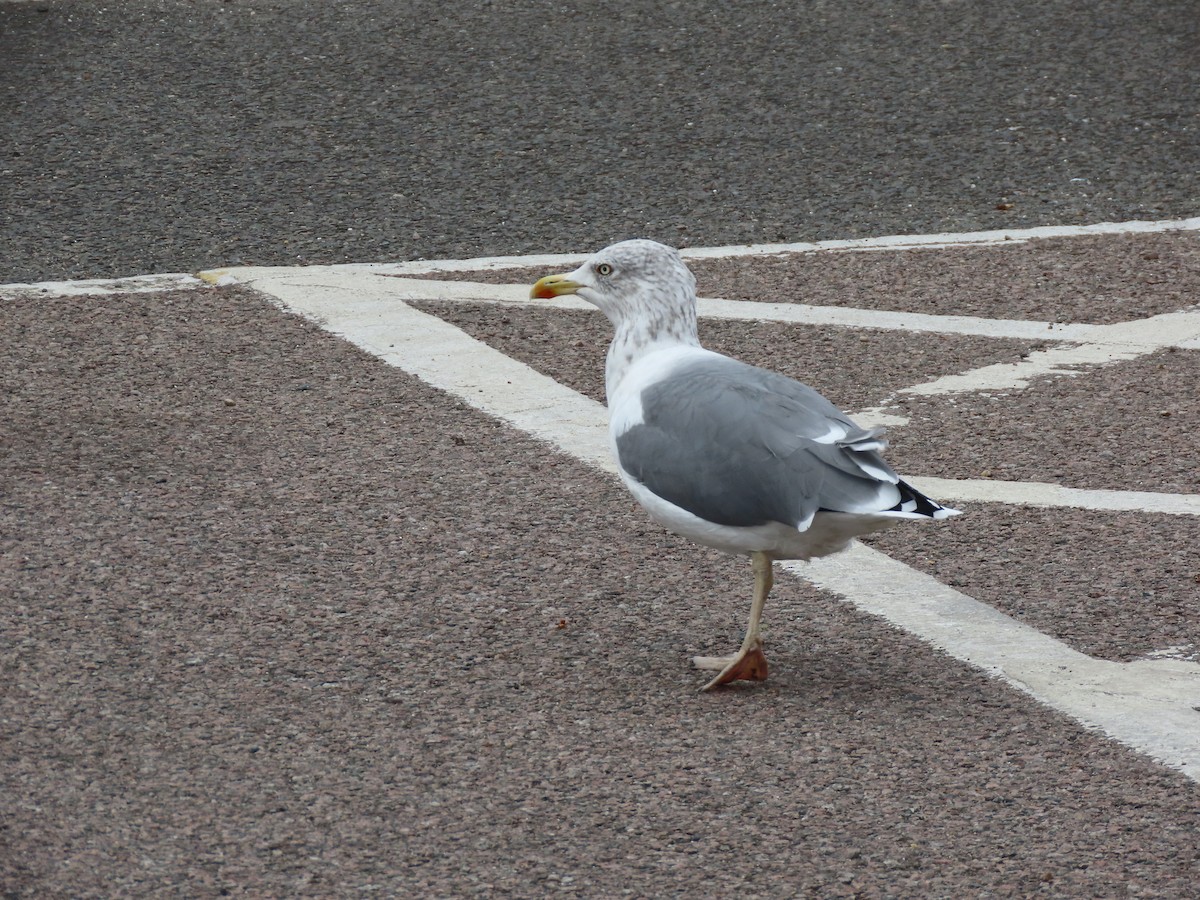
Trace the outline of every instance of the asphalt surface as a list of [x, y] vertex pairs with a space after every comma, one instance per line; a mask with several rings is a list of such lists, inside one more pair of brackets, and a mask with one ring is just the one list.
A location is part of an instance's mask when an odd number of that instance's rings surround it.
[[[780, 578], [768, 611], [772, 680], [704, 696], [686, 659], [739, 641], [749, 580], [746, 562], [693, 547], [650, 524], [616, 482], [390, 368], [242, 288], [55, 300], [12, 296], [0, 306], [11, 344], [2, 374], [7, 396], [4, 466], [3, 837], [0, 877], [9, 896], [749, 896], [1188, 896], [1196, 884], [1200, 792], [1194, 782], [1058, 715], [1005, 685], [792, 578]], [[1010, 554], [1041, 550], [1055, 513], [971, 508], [963, 533], [949, 524], [895, 543], [943, 578], [988, 579], [1014, 568]], [[1089, 634], [1087, 617], [1057, 605], [1037, 612], [1050, 626]], [[1043, 585], [1024, 594], [1032, 607], [1057, 597]], [[1107, 533], [1107, 553], [1128, 554], [1131, 544]], [[1158, 533], [1180, 551], [1191, 529]], [[545, 359], [558, 355], [555, 342], [534, 341]], [[1056, 512], [1068, 524], [1096, 516]]]
[[602, 4], [484, 2], [320, 3], [286, 1], [110, 2], [0, 2], [0, 282], [196, 270], [234, 264], [296, 264], [581, 250], [633, 235], [694, 246], [1188, 216], [1200, 208], [1200, 21], [1191, 0], [961, 3], [667, 4], [634, 0]]
[[[441, 897], [1193, 897], [1200, 879], [1199, 784], [802, 580], [780, 576], [765, 617], [772, 679], [702, 696], [688, 656], [726, 652], [740, 640], [750, 579], [746, 562], [696, 548], [650, 524], [616, 481], [370, 356], [242, 286], [79, 297], [0, 289], [0, 897], [416, 896]], [[547, 3], [34, 3], [0, 4], [0, 283], [217, 267], [585, 251], [632, 234], [693, 246], [1189, 216], [1200, 214], [1200, 25], [1190, 2], [930, 4], [616, 4], [579, 8]], [[1200, 569], [1191, 517], [978, 503], [947, 524], [881, 536], [875, 547], [1096, 658], [1117, 661], [1200, 654]], [[1052, 481], [1072, 486], [1196, 494], [1197, 350], [1163, 351], [1008, 393], [911, 400], [889, 456], [908, 475]], [[1197, 304], [1200, 244], [1195, 233], [1049, 240], [1022, 250], [974, 249], [695, 262], [705, 294], [1039, 321], [1118, 323]], [[909, 384], [1038, 352], [1042, 341], [706, 321], [706, 344], [810, 381], [846, 408], [868, 407]], [[596, 314], [429, 302], [420, 306], [587, 395], [600, 396], [606, 323]]]
[[[1200, 566], [1189, 517], [1071, 510], [1004, 510], [984, 507], [946, 528], [895, 531], [868, 541], [1094, 657], [1128, 661], [1167, 647], [1200, 647]], [[1184, 233], [1051, 239], [1016, 248], [993, 247], [696, 261], [693, 265], [701, 295], [939, 313], [990, 313], [997, 317], [1110, 323], [1157, 315], [1200, 303], [1200, 235]], [[965, 403], [961, 394], [907, 401], [902, 407], [914, 420], [890, 435], [889, 459], [901, 470], [939, 477], [1048, 481], [1076, 488], [1200, 494], [1200, 465], [1190, 447], [1200, 426], [1196, 387], [1200, 380], [1200, 353], [1169, 349], [1094, 369], [1086, 377], [1046, 379], [1024, 391], [988, 394]], [[703, 345], [807, 382], [848, 410], [869, 408], [912, 384], [985, 365], [1014, 363], [1052, 342], [960, 335], [910, 334], [763, 322], [707, 320], [700, 324]], [[602, 314], [546, 308], [498, 309], [492, 305], [444, 301], [414, 304], [593, 399], [604, 401], [604, 354], [611, 327]], [[545, 270], [501, 271], [475, 279], [531, 282]], [[1087, 590], [1078, 590], [1081, 570], [1087, 573]]]

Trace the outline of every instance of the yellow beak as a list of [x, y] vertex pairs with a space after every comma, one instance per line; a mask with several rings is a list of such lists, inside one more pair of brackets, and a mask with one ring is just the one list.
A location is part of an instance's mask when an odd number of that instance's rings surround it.
[[551, 275], [542, 278], [533, 285], [530, 292], [530, 299], [551, 299], [560, 295], [576, 293], [582, 287], [579, 283], [569, 280], [566, 275]]

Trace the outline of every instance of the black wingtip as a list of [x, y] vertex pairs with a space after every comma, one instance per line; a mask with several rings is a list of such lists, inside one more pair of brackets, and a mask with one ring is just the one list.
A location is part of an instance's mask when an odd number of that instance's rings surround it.
[[892, 511], [913, 513], [935, 519], [939, 519], [958, 514], [958, 510], [945, 507], [923, 494], [901, 479], [896, 483], [900, 493], [900, 502], [894, 507]]

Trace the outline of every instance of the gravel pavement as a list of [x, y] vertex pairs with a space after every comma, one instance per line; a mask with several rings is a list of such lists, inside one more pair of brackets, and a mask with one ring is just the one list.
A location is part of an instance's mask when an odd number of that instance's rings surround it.
[[[1200, 237], [1193, 231], [1051, 238], [1028, 243], [1014, 242], [1002, 252], [995, 245], [919, 248], [892, 251], [763, 255], [689, 260], [700, 296], [952, 315], [1104, 324], [1164, 313], [1194, 305], [1200, 292]], [[549, 271], [543, 267], [437, 273], [439, 279], [494, 283], [531, 283]]]
[[[806, 580], [780, 575], [765, 616], [772, 679], [701, 696], [688, 656], [726, 652], [742, 638], [751, 580], [746, 562], [687, 544], [650, 523], [617, 481], [361, 350], [243, 285], [66, 296], [3, 284], [220, 268], [585, 252], [630, 235], [691, 247], [1171, 218], [1200, 215], [1200, 21], [1191, 2], [808, 3], [801, 10], [770, 3], [304, 2], [297, 0], [0, 0], [0, 648], [0, 897], [668, 897], [857, 898], [1194, 897], [1200, 880], [1200, 781], [1115, 741]], [[809, 381], [848, 410], [892, 404], [891, 459], [906, 475], [1196, 496], [1200, 342], [1157, 349], [1016, 389], [916, 396], [904, 388], [988, 365], [1017, 366], [1057, 345], [1046, 339], [724, 319], [701, 323], [708, 345]], [[873, 547], [1100, 661], [1190, 665], [1200, 656], [1200, 569], [1194, 515], [973, 501], [955, 520], [875, 537]], [[739, 300], [1112, 326], [1200, 304], [1200, 241], [1195, 230], [965, 247], [693, 260], [702, 295]], [[597, 313], [428, 299], [413, 304], [589, 397], [600, 399], [607, 324]], [[442, 272], [438, 279], [527, 284], [546, 269]]]
[[1191, 0], [1105, 0], [1082, 7], [1071, 0], [995, 0], [986, 4], [847, 0], [790, 7], [758, 0], [689, 4], [628, 0], [605, 4], [456, 0], [320, 3], [303, 0], [41, 0], [0, 6], [0, 283], [195, 270], [222, 266], [352, 262], [581, 250], [633, 235], [693, 246], [1181, 217], [1200, 210], [1200, 19]]
[[[1090, 732], [897, 630], [791, 578], [781, 578], [767, 616], [776, 669], [770, 682], [702, 696], [685, 657], [734, 645], [742, 628], [750, 577], [743, 562], [682, 543], [645, 521], [615, 481], [509, 429], [238, 288], [55, 300], [11, 296], [0, 307], [5, 333], [19, 338], [2, 360], [8, 421], [21, 423], [6, 438], [0, 594], [4, 599], [1, 882], [9, 896], [645, 896], [1186, 896], [1197, 882], [1200, 797], [1193, 782]], [[933, 570], [970, 581], [1010, 563], [980, 549], [999, 526], [1028, 527], [1038, 514], [973, 511], [964, 530], [938, 526], [905, 548], [914, 557], [954, 548]], [[1093, 609], [1066, 615], [1086, 633]]]

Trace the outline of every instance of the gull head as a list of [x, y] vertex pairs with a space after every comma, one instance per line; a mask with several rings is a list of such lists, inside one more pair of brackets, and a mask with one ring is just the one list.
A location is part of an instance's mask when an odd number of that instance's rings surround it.
[[676, 329], [673, 324], [695, 333], [695, 279], [676, 249], [649, 240], [637, 239], [616, 243], [594, 254], [574, 271], [565, 274], [546, 276], [534, 284], [530, 293], [531, 298], [548, 299], [573, 293], [600, 309], [620, 332], [623, 327]]

